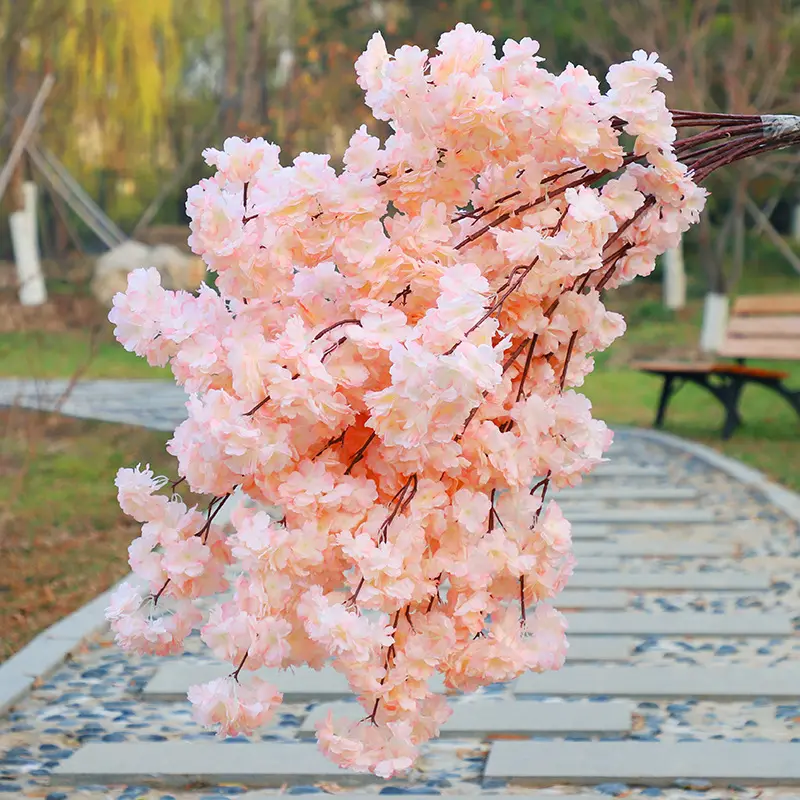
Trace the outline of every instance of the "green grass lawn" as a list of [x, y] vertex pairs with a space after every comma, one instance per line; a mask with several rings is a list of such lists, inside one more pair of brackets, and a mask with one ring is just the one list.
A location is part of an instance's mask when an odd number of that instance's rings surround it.
[[[119, 467], [149, 462], [158, 473], [176, 477], [175, 461], [164, 450], [168, 434], [135, 427], [82, 420], [18, 409], [0, 409], [0, 661], [7, 658], [42, 630], [90, 600], [127, 573], [127, 548], [141, 526], [123, 515], [117, 504], [114, 478]], [[184, 494], [186, 501], [200, 500]]]
[[[743, 393], [740, 406], [744, 423], [729, 441], [722, 442], [719, 433], [723, 419], [722, 406], [705, 391], [697, 386], [687, 385], [674, 396], [669, 407], [664, 430], [706, 444], [767, 474], [773, 479], [800, 492], [800, 424], [797, 416], [787, 403], [776, 394], [757, 386], [748, 386]], [[661, 379], [623, 367], [599, 369], [587, 379], [584, 389], [593, 403], [596, 416], [613, 425], [651, 426], [661, 386]], [[790, 386], [800, 386], [800, 366], [791, 364], [763, 362], [763, 366], [784, 368], [791, 373]]]
[[109, 330], [93, 336], [89, 332], [79, 331], [50, 332], [28, 331], [16, 331], [0, 333], [0, 377], [69, 378], [80, 369], [83, 379], [112, 379], [170, 379], [172, 374], [169, 370], [150, 367], [145, 360], [124, 350], [113, 338]]
[[[639, 372], [629, 366], [638, 359], [692, 360], [697, 349], [702, 315], [702, 299], [694, 298], [678, 314], [662, 309], [658, 284], [651, 283], [643, 287], [633, 287], [609, 298], [609, 306], [625, 314], [628, 327], [626, 335], [598, 357], [596, 369], [587, 379], [583, 390], [593, 402], [595, 415], [611, 424], [651, 427], [663, 382], [659, 377]], [[775, 393], [756, 385], [748, 386], [742, 393], [740, 408], [743, 424], [728, 442], [721, 441], [720, 432], [724, 416], [722, 407], [708, 392], [697, 386], [685, 385], [671, 399], [664, 429], [670, 433], [701, 442], [764, 472], [774, 480], [800, 491], [800, 420], [786, 401]], [[793, 276], [751, 275], [743, 284], [740, 294], [800, 292], [800, 280]], [[800, 389], [800, 361], [752, 361], [749, 365], [788, 372], [787, 385]]]
[[[637, 372], [628, 366], [637, 359], [655, 358], [690, 359], [698, 343], [701, 317], [701, 299], [695, 298], [677, 315], [662, 309], [658, 282], [641, 282], [610, 297], [609, 305], [625, 314], [629, 326], [626, 335], [598, 357], [596, 371], [587, 379], [584, 390], [594, 403], [596, 415], [613, 425], [651, 426], [661, 384], [657, 377]], [[718, 402], [697, 386], [686, 386], [672, 399], [665, 429], [678, 435], [704, 442], [761, 470], [786, 485], [800, 490], [800, 468], [797, 464], [800, 441], [800, 425], [794, 413], [782, 397], [754, 385], [745, 389], [740, 403], [744, 424], [728, 443], [719, 440], [723, 412]], [[126, 351], [113, 339], [109, 323], [103, 323], [95, 334], [75, 330], [55, 333], [35, 332], [0, 333], [0, 377], [68, 378], [80, 370], [83, 378], [171, 379], [170, 370], [152, 368], [143, 360]], [[743, 280], [742, 293], [800, 292], [800, 281], [791, 275], [751, 274]], [[759, 366], [782, 369], [790, 373], [789, 386], [800, 387], [800, 362], [760, 362]]]

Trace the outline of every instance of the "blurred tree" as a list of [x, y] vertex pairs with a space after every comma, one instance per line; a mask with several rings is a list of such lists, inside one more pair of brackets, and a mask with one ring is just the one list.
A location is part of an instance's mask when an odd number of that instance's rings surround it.
[[[500, 39], [528, 36], [540, 40], [548, 68], [559, 71], [569, 61], [585, 64], [601, 78], [607, 65], [639, 47], [658, 50], [675, 73], [676, 83], [667, 90], [673, 104], [713, 110], [778, 111], [798, 104], [797, 0], [619, 0], [607, 5], [581, 0], [135, 0], [0, 0], [0, 38], [5, 126], [0, 141], [5, 149], [49, 65], [58, 81], [47, 107], [43, 135], [47, 143], [93, 193], [100, 192], [99, 177], [103, 173], [110, 213], [133, 222], [158, 194], [154, 215], [165, 200], [162, 219], [177, 221], [185, 186], [206, 173], [199, 156], [203, 146], [220, 143], [225, 135], [265, 136], [281, 144], [286, 161], [302, 150], [329, 152], [339, 159], [353, 129], [370, 120], [352, 65], [374, 30], [381, 30], [390, 49], [411, 41], [434, 51], [439, 34], [464, 20]], [[779, 184], [782, 162], [776, 158], [757, 165], [758, 173], [741, 173], [745, 192], [726, 182], [714, 213], [728, 235], [716, 238], [715, 245], [738, 240], [751, 193], [757, 201]], [[385, 135], [390, 131], [371, 122], [375, 133]]]
[[[800, 5], [794, 0], [675, 0], [669, 4], [656, 0], [619, 0], [601, 10], [587, 3], [586, 43], [606, 64], [619, 60], [636, 47], [657, 52], [674, 74], [674, 83], [665, 89], [671, 107], [745, 114], [796, 113], [800, 104]], [[744, 268], [746, 214], [774, 238], [777, 234], [751, 197], [755, 193], [772, 213], [781, 194], [789, 187], [799, 165], [800, 156], [788, 150], [720, 171], [710, 182], [712, 197], [699, 229], [701, 257], [710, 293], [725, 294], [734, 288]]]
[[164, 135], [167, 106], [166, 101], [180, 75], [180, 40], [175, 25], [172, 0], [63, 0], [0, 0], [0, 23], [3, 27], [6, 97], [19, 98], [29, 93], [29, 85], [51, 64], [58, 78], [47, 112], [49, 138], [73, 141], [72, 153], [99, 166], [115, 168], [126, 158], [158, 157], [158, 143]]

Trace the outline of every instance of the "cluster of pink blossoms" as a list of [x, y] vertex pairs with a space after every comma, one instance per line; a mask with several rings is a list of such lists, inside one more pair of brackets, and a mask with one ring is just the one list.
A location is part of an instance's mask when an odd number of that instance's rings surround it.
[[[190, 244], [216, 275], [216, 291], [204, 286], [198, 295], [162, 290], [155, 269], [134, 271], [110, 314], [120, 342], [155, 365], [169, 365], [188, 394], [188, 415], [167, 447], [191, 491], [213, 495], [206, 513], [188, 507], [147, 469], [121, 470], [117, 478], [121, 507], [144, 526], [130, 549], [130, 565], [144, 587], [122, 587], [108, 612], [121, 646], [145, 652], [174, 654], [194, 627], [215, 656], [231, 663], [232, 677], [191, 689], [198, 719], [227, 733], [257, 728], [271, 716], [281, 696], [247, 674], [262, 667], [331, 666], [346, 676], [365, 712], [362, 722], [327, 719], [317, 732], [321, 749], [339, 765], [387, 777], [407, 769], [450, 713], [429, 682], [438, 672], [452, 690], [470, 691], [532, 671], [558, 669], [566, 656], [565, 621], [553, 605], [574, 568], [569, 526], [547, 490], [578, 483], [601, 459], [612, 435], [576, 390], [593, 367], [591, 352], [606, 349], [624, 330], [623, 318], [603, 307], [602, 291], [652, 271], [655, 261], [697, 219], [706, 197], [674, 153], [675, 129], [656, 80], [671, 77], [667, 69], [642, 51], [608, 71], [608, 92], [582, 67], [570, 65], [558, 76], [543, 69], [533, 40], [506, 41], [499, 59], [492, 38], [463, 23], [440, 38], [437, 55], [406, 45], [390, 55], [376, 33], [355, 67], [369, 107], [395, 131], [384, 143], [361, 128], [354, 133], [338, 174], [325, 155], [305, 153], [281, 167], [277, 145], [233, 138], [204, 155], [217, 172], [189, 191]], [[215, 514], [237, 489], [256, 502], [236, 508], [229, 534], [214, 523]], [[229, 598], [210, 607], [197, 599], [221, 593]]]

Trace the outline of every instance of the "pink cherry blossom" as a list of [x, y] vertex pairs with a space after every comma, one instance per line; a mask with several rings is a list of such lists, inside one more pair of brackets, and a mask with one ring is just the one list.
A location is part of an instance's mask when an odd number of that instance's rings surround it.
[[[575, 566], [570, 527], [552, 491], [577, 484], [603, 459], [613, 437], [579, 389], [594, 366], [593, 354], [610, 346], [626, 330], [623, 318], [605, 306], [605, 292], [644, 274], [697, 220], [707, 197], [675, 147], [677, 128], [657, 81], [672, 77], [655, 55], [640, 51], [608, 71], [606, 88], [580, 64], [549, 72], [533, 39], [496, 43], [469, 24], [443, 34], [434, 53], [409, 44], [390, 54], [380, 33], [373, 36], [354, 67], [367, 106], [391, 133], [384, 141], [363, 125], [352, 134], [339, 171], [328, 154], [300, 153], [283, 167], [275, 144], [231, 137], [203, 154], [213, 174], [188, 191], [189, 244], [215, 275], [198, 293], [166, 291], [155, 269], [133, 271], [109, 315], [121, 344], [154, 364], [167, 365], [186, 394], [187, 415], [168, 444], [180, 477], [173, 485], [144, 466], [118, 471], [119, 506], [143, 527], [129, 549], [129, 562], [143, 588], [126, 583], [113, 593], [107, 615], [119, 646], [148, 654], [177, 654], [195, 628], [213, 657], [230, 664], [230, 675], [189, 690], [196, 720], [224, 735], [252, 732], [269, 720], [281, 698], [272, 686], [253, 677], [259, 668], [332, 667], [344, 676], [363, 710], [361, 721], [324, 719], [317, 732], [320, 750], [342, 767], [387, 778], [407, 771], [450, 713], [446, 701], [431, 689], [433, 679], [465, 692], [534, 671], [560, 669], [567, 654], [566, 621], [555, 608]], [[182, 487], [209, 496], [202, 507], [188, 507], [179, 495]]]
[[272, 685], [261, 679], [253, 677], [240, 684], [235, 678], [218, 678], [207, 683], [191, 686], [188, 691], [188, 698], [192, 705], [195, 718], [201, 725], [216, 728], [219, 737], [224, 737], [244, 733], [249, 734], [268, 723], [282, 699], [282, 695]]
[[162, 562], [163, 567], [170, 579], [179, 585], [188, 580], [199, 577], [203, 572], [211, 556], [210, 548], [197, 537], [193, 536], [187, 539], [176, 541], [165, 546]]
[[143, 469], [138, 465], [133, 469], [122, 468], [118, 471], [115, 481], [118, 491], [118, 500], [121, 510], [138, 522], [144, 523], [153, 518], [158, 517], [166, 508], [169, 498], [154, 494], [166, 485], [168, 479], [162, 476], [156, 477], [148, 465]]
[[115, 621], [127, 616], [135, 614], [141, 607], [144, 601], [142, 596], [139, 591], [130, 583], [124, 582], [117, 587], [110, 597], [110, 604], [106, 610], [105, 615], [109, 621]]

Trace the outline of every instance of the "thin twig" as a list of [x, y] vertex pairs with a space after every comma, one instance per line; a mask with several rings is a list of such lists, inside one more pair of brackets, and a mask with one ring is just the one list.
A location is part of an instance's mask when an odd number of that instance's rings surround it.
[[344, 475], [350, 475], [352, 470], [357, 463], [363, 459], [365, 453], [371, 442], [375, 439], [377, 434], [373, 431], [364, 443], [355, 454], [345, 471]]
[[256, 405], [244, 414], [244, 416], [251, 416], [254, 414], [270, 400], [269, 394]]
[[249, 654], [249, 650], [247, 650], [241, 660], [238, 666], [231, 676], [238, 684], [239, 681], [239, 676], [248, 658]]

